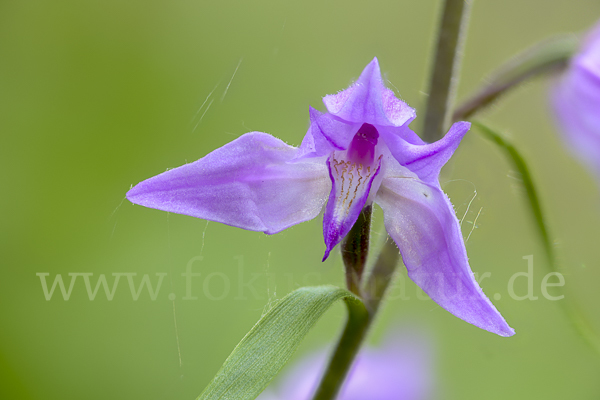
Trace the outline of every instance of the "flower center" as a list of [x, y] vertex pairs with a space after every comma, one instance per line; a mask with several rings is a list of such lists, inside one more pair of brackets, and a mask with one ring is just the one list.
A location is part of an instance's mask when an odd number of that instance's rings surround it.
[[334, 182], [334, 186], [336, 202], [336, 213], [341, 212], [347, 216], [355, 203], [359, 199], [363, 204], [360, 205], [361, 209], [368, 195], [372, 181], [378, 170], [381, 163], [381, 155], [375, 163], [375, 148], [377, 144], [379, 135], [377, 130], [373, 125], [364, 123], [355, 135], [346, 152], [333, 153], [328, 162], [330, 170], [331, 177]]
[[374, 160], [375, 146], [377, 145], [379, 134], [377, 130], [373, 125], [365, 123], [363, 124], [355, 135], [347, 150], [347, 160], [357, 164], [372, 165]]
[[365, 202], [369, 192], [373, 178], [378, 171], [378, 166], [366, 166], [361, 163], [357, 164], [349, 161], [337, 160], [332, 157], [329, 163], [331, 177], [335, 183], [335, 191], [336, 213], [341, 213], [348, 216], [353, 206], [357, 200], [361, 203], [359, 212]]
[[374, 180], [381, 168], [382, 154], [376, 159], [375, 147], [378, 141], [379, 133], [373, 125], [363, 124], [353, 138], [347, 150], [338, 152], [333, 152], [327, 161], [332, 187], [324, 216], [324, 234], [327, 247], [324, 259], [326, 259], [332, 248], [346, 236], [356, 221], [361, 211], [368, 200]]

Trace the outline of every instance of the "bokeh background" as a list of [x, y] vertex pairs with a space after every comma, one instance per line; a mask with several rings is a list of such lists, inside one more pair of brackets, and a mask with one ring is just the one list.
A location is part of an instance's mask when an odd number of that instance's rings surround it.
[[[0, 4], [1, 237], [0, 242], [0, 399], [195, 399], [268, 304], [299, 286], [343, 282], [339, 252], [322, 264], [321, 217], [271, 237], [193, 218], [133, 206], [123, 197], [132, 184], [196, 159], [250, 130], [265, 131], [298, 146], [308, 126], [308, 105], [324, 110], [320, 97], [346, 88], [375, 55], [396, 92], [423, 117], [430, 58], [441, 1], [306, 1], [76, 0], [32, 1], [3, 0]], [[517, 333], [513, 338], [500, 338], [457, 319], [429, 300], [421, 300], [413, 283], [407, 281], [403, 300], [396, 286], [372, 332], [369, 343], [376, 346], [391, 329], [406, 329], [429, 339], [437, 398], [450, 399], [591, 399], [600, 397], [600, 361], [577, 335], [555, 302], [542, 298], [540, 284], [548, 269], [525, 204], [518, 178], [500, 152], [473, 131], [467, 135], [441, 179], [463, 223], [471, 265], [478, 274], [491, 273], [481, 285]], [[538, 79], [509, 94], [486, 113], [485, 120], [509, 134], [528, 157], [548, 215], [566, 281], [567, 297], [580, 303], [596, 329], [600, 331], [598, 238], [600, 233], [600, 198], [595, 180], [567, 151], [556, 133], [547, 101], [550, 79]], [[459, 89], [459, 99], [476, 89], [496, 66], [531, 44], [557, 33], [582, 33], [600, 17], [600, 3], [594, 0], [482, 0], [474, 3]], [[158, 274], [166, 274], [154, 301], [145, 289], [135, 302], [123, 275], [110, 302], [101, 288], [94, 301], [88, 298], [82, 276], [76, 278], [70, 298], [65, 301], [57, 287], [50, 301], [45, 298], [38, 273], [46, 273], [49, 286], [59, 273], [69, 286], [69, 273], [92, 273], [92, 286], [103, 273], [111, 286], [114, 273], [132, 273], [136, 289], [145, 273], [156, 288]], [[340, 331], [345, 311], [340, 304], [328, 312], [302, 344], [296, 358], [331, 343]], [[506, 287], [512, 274], [527, 271], [525, 256], [534, 255], [534, 301], [510, 299]], [[180, 276], [194, 259], [193, 300], [185, 300], [185, 280]], [[375, 240], [385, 237], [380, 211], [372, 228]], [[240, 270], [253, 284], [239, 292]], [[526, 294], [526, 279], [518, 278], [515, 292]]]

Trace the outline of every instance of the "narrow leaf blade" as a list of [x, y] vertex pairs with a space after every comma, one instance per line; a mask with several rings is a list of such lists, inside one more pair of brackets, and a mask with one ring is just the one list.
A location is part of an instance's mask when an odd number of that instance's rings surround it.
[[248, 400], [255, 399], [267, 386], [291, 357], [312, 326], [336, 301], [343, 299], [349, 304], [349, 312], [367, 313], [360, 300], [347, 290], [328, 285], [315, 287], [303, 287], [287, 295], [265, 314], [240, 342], [227, 359], [213, 380], [196, 400]]

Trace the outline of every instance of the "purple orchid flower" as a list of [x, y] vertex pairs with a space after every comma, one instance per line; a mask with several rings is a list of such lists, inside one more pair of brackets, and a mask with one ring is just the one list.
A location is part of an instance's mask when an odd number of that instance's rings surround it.
[[470, 126], [467, 122], [456, 122], [442, 140], [428, 145], [406, 126], [416, 117], [414, 109], [395, 97], [392, 91], [384, 86], [376, 58], [364, 70], [357, 81], [346, 90], [323, 98], [328, 114], [310, 108], [310, 127], [299, 148], [293, 147], [270, 135], [260, 132], [247, 133], [197, 161], [163, 173], [138, 184], [126, 194], [131, 203], [219, 222], [245, 229], [273, 234], [299, 223], [315, 218], [326, 203], [323, 220], [323, 229], [326, 247], [324, 260], [349, 231], [365, 206], [375, 202], [383, 209], [385, 228], [399, 248], [411, 279], [442, 307], [465, 321], [502, 336], [511, 336], [514, 332], [480, 289], [469, 266], [464, 242], [458, 221], [450, 201], [441, 189], [438, 178], [440, 170], [451, 156]]
[[[364, 348], [358, 355], [338, 396], [338, 400], [425, 400], [435, 398], [435, 384], [433, 374], [430, 345], [422, 337], [399, 335], [394, 331], [394, 335], [390, 335], [380, 348]], [[298, 362], [283, 378], [278, 386], [267, 388], [256, 400], [307, 400], [311, 399], [327, 361], [327, 351], [321, 351], [306, 357]]]
[[562, 76], [554, 88], [552, 95], [552, 105], [559, 126], [563, 132], [563, 137], [577, 156], [592, 169], [596, 176], [600, 179], [600, 22], [590, 32], [577, 55], [573, 57], [567, 70]]

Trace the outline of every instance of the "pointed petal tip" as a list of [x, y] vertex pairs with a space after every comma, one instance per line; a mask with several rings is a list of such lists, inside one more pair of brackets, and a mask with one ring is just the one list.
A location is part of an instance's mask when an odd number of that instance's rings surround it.
[[364, 70], [366, 70], [370, 67], [372, 68], [376, 68], [376, 71], [379, 71], [379, 65], [378, 58], [376, 57], [374, 57], [367, 65]]
[[499, 313], [498, 314], [499, 319], [496, 318], [496, 321], [494, 322], [481, 323], [481, 321], [475, 321], [460, 317], [460, 318], [476, 327], [497, 335], [501, 337], [510, 337], [515, 335], [515, 330], [509, 326]]
[[327, 248], [322, 259], [322, 262], [326, 261], [329, 256], [331, 249]]
[[131, 202], [133, 203], [132, 198], [133, 197], [131, 193], [133, 189], [133, 188], [134, 187], [130, 188], [130, 190], [126, 192], [125, 198]]
[[[473, 320], [469, 320], [469, 318], [460, 318], [467, 322], [479, 328], [502, 337], [510, 337], [515, 335], [515, 330], [511, 327], [510, 327], [506, 321], [491, 302], [489, 303], [493, 308], [495, 314], [492, 319], [485, 322], [481, 321]], [[489, 302], [489, 299], [486, 300]]]
[[156, 177], [152, 177], [140, 182], [129, 189], [125, 196], [127, 200], [133, 204], [152, 208], [156, 208], [154, 202], [157, 201], [156, 194], [152, 183], [156, 181]]
[[365, 67], [362, 72], [357, 82], [361, 82], [370, 86], [375, 82], [379, 82], [383, 87], [383, 81], [379, 64], [377, 57], [374, 57]]
[[323, 101], [329, 113], [344, 121], [352, 123], [367, 123], [380, 126], [389, 126], [398, 127], [410, 123], [416, 116], [415, 110], [396, 97], [393, 91], [386, 87], [382, 78], [378, 60], [375, 56], [365, 67], [356, 81], [346, 89], [335, 94], [324, 96]]
[[485, 304], [487, 303], [487, 310], [481, 310], [474, 315], [470, 313], [465, 314], [448, 309], [452, 314], [477, 327], [502, 337], [510, 337], [515, 335], [515, 330], [511, 327], [508, 324], [504, 318], [490, 300], [486, 296], [480, 289], [476, 291], [479, 292], [477, 297]]
[[309, 117], [310, 117], [312, 121], [312, 119], [317, 117], [321, 115], [322, 115], [322, 113], [313, 107], [309, 105]]
[[512, 327], [511, 328], [505, 320], [504, 323], [504, 328], [501, 333], [500, 336], [506, 337], [510, 337], [516, 334], [515, 330]]
[[509, 337], [514, 336], [516, 332], [515, 331], [514, 329], [508, 326], [508, 330], [504, 331], [501, 333], [499, 333], [499, 335], [505, 337]]
[[503, 324], [505, 325], [499, 328], [490, 328], [482, 327], [475, 325], [476, 326], [483, 329], [502, 337], [510, 337], [515, 335], [515, 330], [509, 326], [505, 323]]
[[125, 196], [127, 200], [134, 204], [139, 204], [137, 200], [136, 202], [136, 198], [139, 194], [139, 184], [137, 184], [129, 189]]
[[470, 129], [471, 125], [471, 123], [467, 121], [459, 121], [452, 124], [452, 125], [448, 131], [445, 136], [447, 135], [454, 136], [458, 136], [462, 138]]

